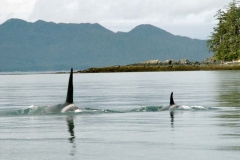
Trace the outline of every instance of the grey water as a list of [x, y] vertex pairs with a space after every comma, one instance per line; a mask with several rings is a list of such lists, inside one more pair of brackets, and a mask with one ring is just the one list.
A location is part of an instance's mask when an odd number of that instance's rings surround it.
[[[29, 159], [40, 160], [55, 159], [64, 160], [68, 159], [101, 160], [143, 160], [173, 159], [196, 160], [209, 159], [213, 160], [226, 159], [239, 159], [240, 147], [240, 71], [194, 71], [190, 72], [156, 72], [134, 73], [110, 73], [88, 74], [74, 74], [74, 103], [83, 110], [77, 113], [47, 114], [42, 112], [41, 107], [47, 106], [64, 102], [66, 98], [67, 86], [69, 74], [0, 74], [0, 159], [7, 160]], [[171, 119], [169, 111], [161, 111], [162, 107], [169, 106], [170, 92], [174, 92], [175, 103], [181, 105], [180, 109], [174, 112], [174, 119]]]

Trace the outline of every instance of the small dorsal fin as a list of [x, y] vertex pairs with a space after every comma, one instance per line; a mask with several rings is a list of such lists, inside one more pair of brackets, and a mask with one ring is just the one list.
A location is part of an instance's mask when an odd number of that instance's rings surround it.
[[69, 103], [73, 103], [73, 69], [71, 68], [70, 76], [69, 79], [68, 88], [66, 102]]
[[174, 105], [175, 104], [173, 98], [173, 93], [172, 91], [170, 98], [170, 105]]

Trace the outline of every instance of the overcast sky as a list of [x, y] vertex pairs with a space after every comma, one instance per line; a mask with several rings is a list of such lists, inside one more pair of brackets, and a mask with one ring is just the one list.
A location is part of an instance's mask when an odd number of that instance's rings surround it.
[[19, 18], [30, 22], [34, 22], [38, 20], [50, 21], [58, 23], [60, 22], [67, 23], [98, 23], [107, 28], [115, 32], [120, 31], [128, 32], [139, 24], [151, 24], [167, 31], [173, 34], [178, 35], [201, 39], [207, 39], [216, 23], [217, 23], [214, 17], [218, 9], [222, 8], [233, 0], [0, 0], [0, 24], [11, 18]]

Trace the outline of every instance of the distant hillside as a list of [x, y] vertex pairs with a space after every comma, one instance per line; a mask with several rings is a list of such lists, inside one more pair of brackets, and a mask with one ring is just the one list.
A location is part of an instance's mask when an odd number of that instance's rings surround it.
[[206, 40], [198, 40], [180, 36], [176, 36], [152, 25], [140, 25], [136, 27], [129, 32], [119, 32], [115, 33], [105, 28], [98, 24], [70, 24], [46, 22], [40, 20], [34, 23], [30, 23], [19, 19], [11, 19], [0, 25], [0, 71], [34, 71], [57, 70], [69, 70], [70, 66], [76, 69], [83, 69], [91, 67], [99, 67], [113, 65], [123, 65], [135, 63], [153, 59], [158, 59], [162, 60], [169, 59], [182, 59], [186, 58], [199, 61], [211, 56], [206, 47]]

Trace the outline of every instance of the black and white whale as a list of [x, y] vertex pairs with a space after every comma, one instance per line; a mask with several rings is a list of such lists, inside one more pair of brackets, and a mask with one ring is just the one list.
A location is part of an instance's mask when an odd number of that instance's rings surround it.
[[174, 100], [173, 99], [173, 91], [170, 96], [170, 101], [169, 110], [174, 110], [179, 108], [180, 106], [175, 104]]
[[161, 111], [164, 111], [168, 110], [172, 111], [179, 108], [180, 106], [175, 104], [174, 100], [173, 99], [173, 91], [170, 96], [170, 102], [169, 106], [162, 108]]
[[164, 111], [169, 110], [170, 111], [171, 123], [173, 127], [174, 117], [174, 110], [178, 109], [180, 106], [175, 104], [174, 100], [173, 99], [173, 91], [170, 96], [170, 102], [169, 106], [163, 108], [159, 111]]
[[69, 79], [67, 95], [65, 103], [49, 106], [44, 109], [45, 112], [48, 113], [60, 113], [60, 112], [62, 113], [70, 111], [80, 110], [79, 109], [73, 102], [73, 69], [71, 68], [70, 76]]

